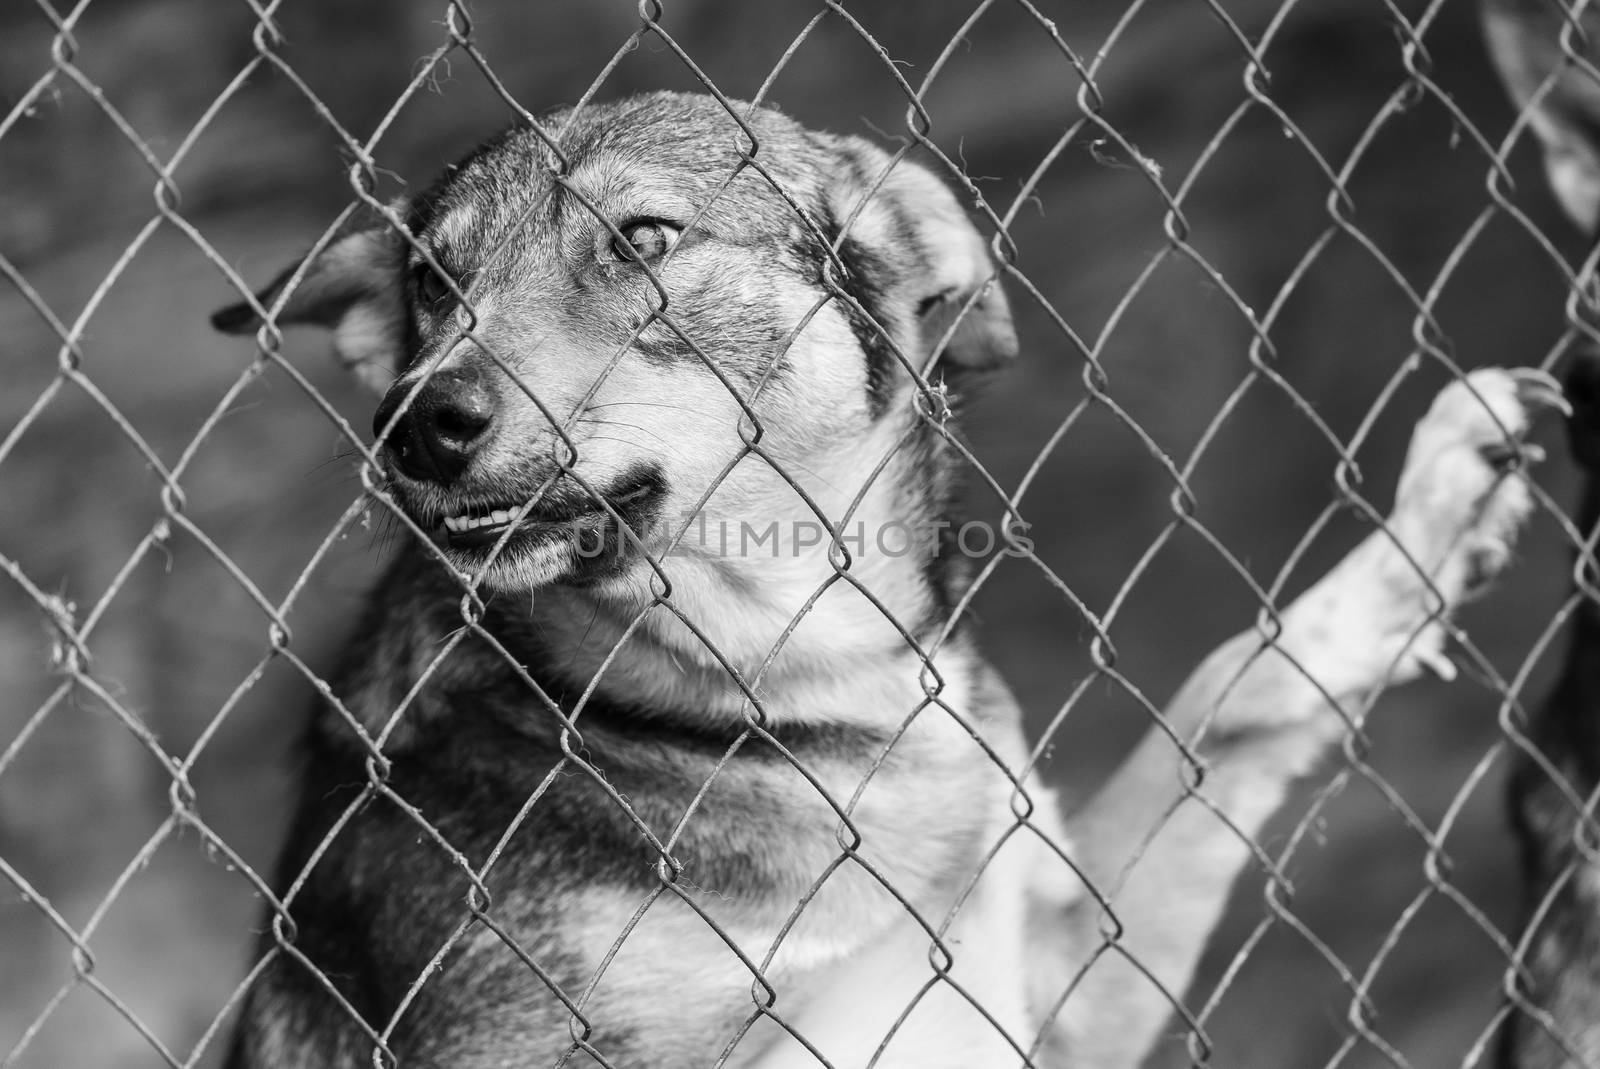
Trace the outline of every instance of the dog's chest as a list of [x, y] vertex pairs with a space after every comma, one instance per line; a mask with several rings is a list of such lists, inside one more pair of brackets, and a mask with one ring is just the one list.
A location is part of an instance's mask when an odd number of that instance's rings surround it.
[[[443, 978], [460, 998], [483, 1006], [497, 1041], [556, 1059], [569, 1048], [573, 1029], [611, 1064], [676, 1069], [710, 1065], [733, 1046], [727, 1066], [766, 1069], [804, 1054], [780, 1020], [844, 1059], [833, 1064], [864, 1064], [908, 1007], [915, 1007], [894, 1043], [889, 1063], [932, 1069], [946, 1053], [955, 1065], [989, 1064], [1002, 1050], [995, 1029], [938, 985], [929, 952], [937, 941], [951, 954], [951, 974], [1019, 1035], [1027, 1029], [1022, 984], [1022, 840], [1001, 849], [975, 889], [966, 884], [992, 843], [994, 809], [988, 799], [967, 798], [971, 810], [984, 811], [991, 825], [963, 842], [938, 843], [934, 825], [919, 829], [925, 857], [939, 859], [925, 872], [870, 847], [875, 829], [864, 822], [857, 852], [842, 851], [829, 828], [808, 842], [801, 826], [784, 838], [767, 829], [775, 858], [791, 866], [776, 872], [759, 860], [743, 885], [697, 886], [688, 867], [676, 882], [649, 877], [630, 884], [529, 885], [501, 894], [496, 910], [527, 957], [514, 951], [496, 931], [480, 930]], [[944, 923], [962, 892], [968, 893], [952, 926]], [[527, 959], [539, 961], [544, 975], [535, 975]]]
[[[941, 924], [988, 845], [984, 837], [1011, 786], [969, 734], [929, 718], [926, 727], [910, 727], [886, 757], [877, 752], [810, 753], [805, 774], [786, 761], [762, 758], [726, 765], [706, 788], [702, 778], [673, 786], [680, 769], [619, 767], [606, 773], [609, 791], [585, 775], [562, 776], [531, 811], [524, 828], [509, 840], [491, 882], [494, 926], [475, 929], [437, 979], [435, 1020], [452, 1022], [450, 1029], [418, 1032], [444, 1063], [471, 1065], [464, 1052], [491, 1042], [558, 1056], [570, 1046], [573, 1027], [614, 1065], [706, 1066], [749, 1027], [755, 1031], [738, 1046], [743, 1057], [774, 1039], [760, 1007], [770, 1001], [781, 1016], [815, 999], [821, 981], [840, 968], [850, 975], [862, 955], [876, 955], [879, 970], [907, 972], [895, 990], [922, 983], [928, 970], [927, 928]], [[640, 824], [683, 866], [675, 877], [649, 840]], [[455, 1025], [481, 1016], [493, 1029], [471, 1033]]]

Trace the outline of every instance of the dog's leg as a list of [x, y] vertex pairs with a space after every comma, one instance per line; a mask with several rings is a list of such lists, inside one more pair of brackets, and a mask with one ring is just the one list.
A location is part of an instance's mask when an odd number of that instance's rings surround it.
[[[1180, 689], [1165, 713], [1169, 726], [1207, 766], [1198, 800], [1185, 786], [1190, 770], [1167, 734], [1153, 731], [1092, 801], [1069, 821], [1069, 832], [1083, 871], [1108, 898], [1122, 932], [1117, 949], [1103, 955], [1082, 974], [1062, 1007], [1041, 1063], [1132, 1069], [1146, 1055], [1185, 989], [1237, 876], [1251, 859], [1250, 841], [1283, 800], [1294, 779], [1308, 772], [1383, 687], [1417, 678], [1426, 667], [1448, 676], [1443, 618], [1503, 568], [1532, 498], [1520, 472], [1508, 470], [1535, 410], [1564, 404], [1553, 380], [1538, 371], [1485, 369], [1445, 388], [1414, 433], [1391, 516], [1326, 576], [1280, 614], [1281, 630], [1271, 645], [1255, 630], [1236, 636], [1213, 653]], [[1081, 942], [1076, 958], [1064, 955], [1057, 971], [1041, 970], [1034, 997], [1044, 1010], [1054, 1004], [1112, 925], [1088, 898], [1069, 924]], [[1053, 920], [1040, 916], [1034, 930], [1048, 931]]]
[[[1600, 1069], [1600, 870], [1594, 812], [1585, 813], [1583, 806], [1600, 787], [1600, 606], [1587, 596], [1577, 605], [1567, 657], [1560, 682], [1546, 703], [1533, 714], [1526, 734], [1542, 760], [1518, 750], [1510, 782], [1511, 816], [1521, 850], [1528, 919], [1534, 924], [1523, 964], [1528, 974], [1517, 1007], [1504, 1032], [1499, 1064], [1506, 1069]], [[1574, 353], [1566, 384], [1574, 410], [1569, 426], [1572, 453], [1587, 478], [1577, 528], [1587, 536], [1600, 524], [1600, 352], [1585, 350]], [[1591, 559], [1581, 565], [1591, 591], [1598, 577]]]

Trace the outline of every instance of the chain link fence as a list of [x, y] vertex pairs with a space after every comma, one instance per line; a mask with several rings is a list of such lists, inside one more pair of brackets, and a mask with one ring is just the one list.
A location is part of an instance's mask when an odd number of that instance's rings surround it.
[[[263, 330], [259, 348], [212, 334], [207, 314], [493, 133], [555, 105], [668, 87], [775, 103], [813, 128], [862, 134], [938, 162], [1002, 254], [1023, 356], [963, 413], [969, 510], [1026, 514], [1032, 552], [989, 561], [968, 596], [985, 651], [1018, 694], [1047, 777], [1072, 802], [1093, 793], [1201, 655], [1322, 573], [1388, 504], [1411, 425], [1439, 385], [1481, 364], [1554, 366], [1579, 338], [1586, 250], [1548, 195], [1529, 124], [1506, 100], [1482, 47], [1477, 11], [1462, 0], [1225, 0], [1056, 6], [1013, 0], [886, 2], [408, 3], [34, 0], [0, 9], [0, 328], [8, 377], [0, 442], [0, 652], [9, 686], [0, 710], [0, 1066], [218, 1065], [232, 1015], [259, 970], [256, 944], [297, 776], [291, 748], [391, 542], [416, 536], [371, 494], [370, 401], [326, 355], [324, 339]], [[1396, 691], [1268, 830], [1152, 1065], [1489, 1066], [1524, 955], [1517, 856], [1503, 814], [1504, 776], [1564, 656], [1564, 627], [1583, 601], [1572, 585], [1576, 476], [1549, 428], [1535, 521], [1502, 588], [1464, 616], [1457, 658], [1467, 679]], [[466, 901], [452, 924], [492, 922]], [[390, 793], [376, 749], [369, 790]]]

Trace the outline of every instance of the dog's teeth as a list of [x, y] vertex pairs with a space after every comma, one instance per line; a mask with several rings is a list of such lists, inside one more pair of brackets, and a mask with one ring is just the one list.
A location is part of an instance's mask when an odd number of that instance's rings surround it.
[[466, 515], [447, 517], [441, 522], [449, 532], [460, 533], [481, 528], [509, 523], [513, 518], [513, 512], [506, 510], [496, 510], [485, 516], [472, 516]]

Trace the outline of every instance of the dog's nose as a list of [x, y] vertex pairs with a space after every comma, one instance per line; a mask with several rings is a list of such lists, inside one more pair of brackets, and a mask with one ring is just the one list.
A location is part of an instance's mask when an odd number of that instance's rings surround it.
[[[445, 484], [455, 481], [466, 469], [473, 455], [489, 440], [497, 409], [496, 393], [474, 368], [453, 368], [436, 372], [417, 394], [386, 439], [386, 448], [403, 473], [415, 479]], [[411, 383], [392, 387], [374, 415], [374, 436], [381, 434], [409, 391]]]

